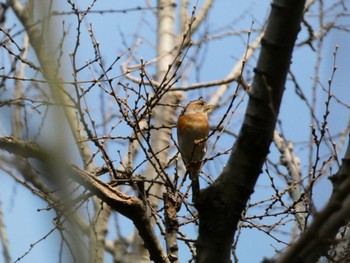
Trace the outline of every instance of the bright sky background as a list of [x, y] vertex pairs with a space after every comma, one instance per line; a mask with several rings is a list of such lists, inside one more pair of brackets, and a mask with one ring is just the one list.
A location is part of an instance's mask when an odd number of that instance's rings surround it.
[[[52, 220], [55, 215], [50, 211], [45, 211], [46, 204], [18, 185], [6, 175], [0, 173], [0, 181], [2, 186], [0, 192], [0, 203], [10, 243], [12, 261], [30, 249], [30, 244], [36, 242], [48, 233], [53, 227]], [[137, 41], [136, 33], [144, 38], [135, 58], [143, 57], [145, 61], [155, 58], [155, 40], [156, 20], [151, 11], [132, 11], [124, 13], [100, 14], [89, 15], [86, 24], [91, 23], [97, 40], [99, 41], [103, 59], [107, 65], [123, 52]], [[225, 0], [215, 0], [206, 25], [209, 32], [216, 32], [223, 27], [230, 27], [236, 30], [249, 28], [253, 20], [257, 28], [268, 15], [270, 1], [264, 0], [251, 1]], [[333, 32], [326, 42], [324, 47], [321, 82], [327, 87], [327, 80], [331, 76], [333, 65], [333, 53], [335, 46], [339, 45], [337, 60], [338, 68], [332, 88], [333, 93], [341, 98], [350, 98], [350, 92], [348, 88], [350, 61], [349, 35], [339, 32]], [[231, 37], [225, 40], [218, 39], [203, 50], [207, 51], [200, 76], [201, 81], [222, 79], [245, 50], [246, 39]], [[305, 114], [305, 105], [301, 103], [295, 94], [294, 87], [289, 84], [286, 89], [280, 115], [285, 134], [290, 141], [303, 142], [310, 132], [309, 123], [309, 116]], [[274, 255], [274, 246], [280, 246], [260, 232], [245, 229], [240, 241], [237, 253], [241, 263], [260, 262], [263, 258]], [[296, 49], [291, 67], [305, 93], [310, 97], [312, 80], [316, 55], [306, 47]], [[19, 262], [58, 262], [57, 256], [59, 250], [58, 235], [56, 230], [52, 235], [37, 245]], [[348, 112], [335, 103], [331, 103], [331, 115], [329, 119], [329, 127], [332, 132], [345, 128], [349, 117]], [[126, 9], [138, 6], [145, 7], [145, 1], [126, 1], [98, 0], [92, 10]], [[83, 28], [81, 50], [79, 54], [82, 64], [93, 57], [90, 41], [85, 28]], [[322, 180], [316, 194], [319, 208], [327, 201], [331, 190], [328, 180]], [[269, 185], [267, 177], [262, 175], [258, 182], [254, 198], [260, 199]], [[0, 135], [5, 136], [11, 133], [5, 109], [0, 108], [0, 118], [5, 121], [0, 126]], [[75, 16], [64, 16], [66, 26], [71, 34], [75, 34]], [[241, 107], [232, 122], [238, 126], [244, 111], [244, 107]], [[75, 39], [68, 36], [66, 46], [67, 52], [71, 51]], [[184, 263], [188, 256], [188, 252], [180, 250], [180, 261]], [[324, 114], [324, 103], [320, 103], [317, 112], [318, 117]], [[18, 23], [10, 11], [7, 24]], [[307, 156], [300, 156], [302, 168], [307, 165]], [[82, 10], [92, 1], [78, 1]], [[68, 4], [63, 0], [59, 9], [67, 10]], [[70, 77], [71, 72], [68, 66], [64, 73], [66, 77]], [[301, 31], [299, 40], [305, 38], [305, 31]], [[58, 34], [61, 34], [61, 24], [57, 23]], [[125, 46], [119, 32], [123, 33], [126, 42]], [[320, 93], [319, 100], [325, 100], [326, 96]], [[209, 94], [202, 90], [202, 94], [206, 99]], [[34, 212], [38, 209], [44, 209], [39, 212]], [[106, 262], [111, 262], [108, 256]], [[251, 39], [257, 35], [253, 33]], [[197, 82], [193, 78], [189, 81]], [[98, 111], [98, 104], [94, 108]], [[272, 156], [275, 160], [279, 156]], [[0, 263], [4, 260], [0, 256]], [[253, 71], [249, 65], [248, 70]], [[197, 231], [193, 229], [194, 236]], [[203, 1], [198, 1], [200, 6]], [[252, 59], [251, 65], [255, 64]]]

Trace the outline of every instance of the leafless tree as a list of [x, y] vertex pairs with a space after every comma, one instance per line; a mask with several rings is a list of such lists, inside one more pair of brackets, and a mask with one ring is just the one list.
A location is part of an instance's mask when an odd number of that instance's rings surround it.
[[[14, 182], [20, 191], [30, 192], [48, 205], [39, 214], [52, 217], [52, 229], [36, 241], [28, 237], [28, 250], [14, 256], [9, 249], [17, 240], [9, 234], [5, 211], [0, 201], [0, 235], [4, 262], [22, 261], [51, 235], [57, 235], [60, 242], [56, 261], [89, 262], [147, 262], [175, 262], [187, 260], [194, 262], [246, 262], [238, 249], [248, 231], [257, 237], [250, 241], [274, 246], [275, 254], [264, 262], [349, 262], [349, 230], [347, 226], [350, 213], [350, 172], [349, 119], [349, 98], [344, 83], [337, 82], [338, 59], [342, 57], [342, 47], [334, 45], [328, 63], [325, 58], [329, 52], [325, 47], [335, 33], [348, 37], [350, 28], [346, 19], [349, 15], [347, 1], [273, 0], [266, 18], [252, 18], [250, 9], [256, 8], [254, 2], [237, 17], [230, 17], [230, 9], [223, 15], [229, 19], [225, 26], [214, 28], [210, 15], [221, 2], [208, 0], [199, 3], [190, 1], [146, 1], [131, 7], [108, 7], [100, 0], [91, 0], [88, 4], [77, 1], [33, 1], [6, 0], [0, 5], [1, 45], [0, 112], [1, 116], [0, 157], [1, 177]], [[210, 116], [211, 131], [207, 139], [209, 143], [200, 177], [201, 191], [193, 203], [189, 178], [178, 151], [175, 128], [176, 119], [186, 102], [200, 97], [217, 107]], [[129, 20], [138, 21], [136, 32], [132, 35], [123, 28]], [[99, 39], [118, 43], [119, 50], [106, 50], [106, 43]], [[312, 70], [302, 68], [304, 64], [313, 65], [313, 74], [306, 80], [304, 74]], [[118, 30], [108, 23], [123, 18]], [[233, 1], [229, 7], [239, 11], [241, 6]], [[297, 63], [300, 56], [313, 62]], [[302, 112], [303, 116], [293, 121], [292, 116]], [[329, 199], [322, 192], [332, 188]], [[221, 70], [219, 77], [211, 76], [207, 72], [216, 73]], [[332, 123], [333, 117], [342, 121], [336, 125]], [[228, 50], [223, 51], [218, 43], [223, 43]], [[241, 26], [240, 21], [249, 21], [249, 25]], [[232, 45], [233, 41], [240, 44], [240, 49]], [[284, 113], [281, 106], [291, 107]], [[220, 58], [230, 58], [227, 64]]]

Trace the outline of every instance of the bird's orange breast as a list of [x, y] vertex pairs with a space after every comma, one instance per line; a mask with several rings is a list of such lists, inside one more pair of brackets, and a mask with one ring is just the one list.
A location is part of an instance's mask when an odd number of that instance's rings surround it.
[[178, 120], [177, 125], [178, 132], [186, 132], [191, 131], [200, 133], [200, 135], [204, 135], [204, 137], [206, 137], [209, 131], [209, 127], [207, 114], [203, 113], [204, 114], [187, 114], [180, 116]]
[[[185, 164], [188, 164], [192, 161], [201, 161], [205, 153], [206, 145], [206, 141], [198, 143], [195, 142], [207, 137], [209, 132], [209, 127], [207, 114], [203, 113], [204, 114], [188, 114], [180, 116], [177, 125], [177, 134], [179, 147]], [[200, 169], [200, 164], [195, 166], [195, 169]]]

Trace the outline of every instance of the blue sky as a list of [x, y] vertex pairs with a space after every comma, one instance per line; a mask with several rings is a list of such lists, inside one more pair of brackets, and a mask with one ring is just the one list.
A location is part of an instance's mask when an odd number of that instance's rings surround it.
[[[86, 28], [91, 23], [96, 38], [99, 42], [104, 63], [108, 65], [118, 56], [134, 45], [140, 37], [143, 40], [134, 59], [142, 58], [146, 61], [152, 60], [155, 56], [156, 35], [156, 19], [150, 10], [103, 14], [93, 14], [88, 16], [82, 29], [81, 47], [78, 56], [80, 65], [84, 65], [85, 61], [93, 59], [93, 49]], [[47, 204], [22, 187], [7, 176], [0, 173], [0, 182], [4, 186], [0, 192], [0, 200], [9, 239], [12, 259], [14, 260], [30, 249], [30, 245], [45, 236], [53, 227], [52, 221], [55, 216], [54, 212], [45, 210]], [[228, 31], [246, 30], [254, 20], [253, 28], [260, 28], [268, 14], [270, 1], [244, 1], [216, 0], [208, 18], [198, 34], [203, 34], [207, 31], [212, 34]], [[216, 40], [204, 46], [201, 52], [202, 62], [200, 75], [192, 74], [188, 82], [217, 80], [225, 77], [232, 66], [245, 50], [247, 36], [243, 34], [239, 37], [234, 36]], [[331, 92], [349, 104], [350, 92], [347, 86], [349, 79], [348, 71], [350, 64], [349, 36], [339, 31], [335, 31], [328, 35], [323, 47], [320, 81], [326, 86], [333, 69], [333, 53], [335, 46], [339, 45], [337, 57], [337, 70]], [[283, 129], [288, 140], [297, 142], [295, 148], [301, 160], [301, 166], [306, 172], [308, 155], [301, 150], [310, 132], [310, 117], [306, 112], [305, 104], [301, 102], [295, 93], [294, 87], [289, 81], [287, 85], [280, 113]], [[283, 247], [257, 230], [244, 229], [238, 247], [237, 253], [241, 263], [258, 262], [263, 258], [274, 255], [274, 247]], [[308, 47], [295, 48], [291, 67], [306, 95], [310, 98], [315, 66], [316, 54]], [[34, 247], [21, 262], [48, 262], [48, 259], [57, 258], [59, 247], [59, 235], [56, 231]], [[332, 133], [345, 128], [349, 118], [348, 110], [332, 101], [328, 127]], [[107, 1], [97, 1], [92, 10], [126, 9], [146, 5], [144, 1]], [[329, 197], [331, 189], [329, 181], [325, 178], [320, 181], [315, 193], [318, 208], [322, 207]], [[75, 39], [75, 17], [70, 15], [57, 18], [64, 18], [69, 35], [65, 42], [66, 55], [72, 50]], [[270, 195], [270, 190], [266, 190], [270, 185], [268, 178], [264, 173], [259, 180], [252, 200], [258, 200]], [[244, 102], [235, 114], [230, 127], [237, 133], [244, 113]], [[320, 91], [318, 97], [319, 101], [316, 114], [321, 117], [324, 113], [325, 107], [323, 102], [326, 98], [325, 93]], [[198, 92], [187, 93], [188, 100], [200, 95], [208, 99], [215, 88]], [[4, 122], [1, 126], [0, 132], [3, 137], [11, 133], [9, 123]], [[71, 78], [68, 55], [64, 59], [68, 66], [62, 69], [62, 73], [67, 79]], [[96, 113], [97, 120], [99, 106], [94, 97], [90, 97], [88, 102]], [[180, 256], [183, 262], [188, 259], [189, 251], [182, 249]], [[80, 76], [80, 80], [91, 79], [91, 74], [85, 70]], [[233, 143], [224, 137], [218, 147], [223, 147]], [[69, 10], [67, 3], [62, 1], [56, 9]], [[7, 20], [9, 24], [18, 23], [11, 12]], [[252, 71], [257, 57], [257, 53], [246, 69]], [[8, 118], [6, 109], [0, 108], [0, 118]], [[188, 228], [191, 235], [196, 236], [196, 229], [191, 224]], [[79, 7], [82, 9], [92, 1], [79, 1]], [[297, 41], [303, 40], [307, 34], [304, 28]], [[220, 111], [210, 119], [214, 122], [220, 119]], [[62, 28], [62, 24], [57, 22], [56, 27], [60, 34]], [[119, 68], [117, 65], [112, 73], [118, 75]], [[131, 224], [122, 221], [128, 226], [124, 229], [127, 233]], [[280, 157], [275, 153], [270, 158], [276, 159]], [[256, 33], [252, 33], [251, 40], [255, 39]], [[208, 169], [220, 170], [214, 166]], [[198, 11], [203, 1], [199, 1]], [[315, 23], [315, 19], [310, 19], [310, 23]], [[150, 67], [149, 71], [150, 75], [154, 70]], [[45, 134], [44, 137], [50, 138], [50, 134]], [[36, 209], [43, 209], [39, 213]], [[226, 157], [219, 161], [224, 162]], [[0, 257], [0, 263], [4, 258]]]

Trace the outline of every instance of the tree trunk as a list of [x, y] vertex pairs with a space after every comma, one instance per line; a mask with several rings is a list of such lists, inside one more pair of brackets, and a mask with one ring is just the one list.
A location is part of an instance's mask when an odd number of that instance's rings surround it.
[[199, 236], [197, 244], [197, 262], [231, 262], [230, 255], [233, 239], [240, 217], [253, 190], [270, 147], [284, 89], [286, 78], [291, 60], [293, 48], [299, 31], [305, 0], [290, 1], [284, 0], [275, 0], [272, 4], [272, 9], [265, 34], [261, 41], [262, 47], [255, 73], [252, 87], [249, 93], [249, 100], [243, 125], [228, 162], [218, 179], [209, 187], [202, 192], [198, 201], [195, 205], [199, 214]]

